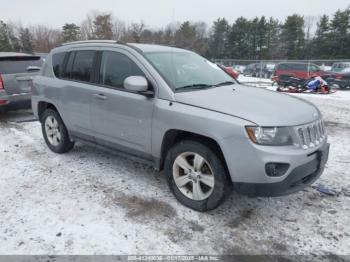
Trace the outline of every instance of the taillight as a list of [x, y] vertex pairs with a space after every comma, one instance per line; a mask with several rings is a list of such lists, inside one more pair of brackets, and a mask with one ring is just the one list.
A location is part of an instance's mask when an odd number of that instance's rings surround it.
[[[0, 99], [0, 106], [5, 105], [7, 105], [9, 101], [5, 99]], [[0, 74], [0, 90], [3, 90], [4, 88], [3, 80]]]
[[0, 90], [5, 88], [4, 87], [2, 76], [0, 74]]

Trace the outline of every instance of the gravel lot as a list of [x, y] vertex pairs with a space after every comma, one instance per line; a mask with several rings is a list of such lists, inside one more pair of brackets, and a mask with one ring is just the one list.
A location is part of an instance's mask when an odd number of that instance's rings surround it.
[[[42, 137], [39, 122], [25, 122], [32, 119], [28, 111], [24, 111], [0, 115], [0, 254], [204, 254], [328, 254], [341, 255], [350, 254], [350, 114], [350, 92], [339, 91], [332, 95], [299, 95], [319, 106], [324, 115], [331, 144], [330, 159], [324, 174], [314, 186], [291, 196], [275, 198], [250, 198], [233, 193], [219, 209], [206, 213], [197, 213], [182, 206], [173, 197], [169, 191], [163, 174], [154, 171], [149, 167], [122, 156], [78, 143], [74, 150], [64, 155], [56, 155], [47, 148]], [[335, 195], [331, 196], [318, 192], [315, 188], [318, 182], [335, 191]]]

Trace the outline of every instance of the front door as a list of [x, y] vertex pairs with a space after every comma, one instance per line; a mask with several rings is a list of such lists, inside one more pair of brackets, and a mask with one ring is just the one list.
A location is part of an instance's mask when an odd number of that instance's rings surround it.
[[137, 62], [124, 53], [113, 51], [104, 51], [101, 55], [100, 71], [99, 76], [99, 85], [93, 87], [93, 98], [91, 104], [91, 120], [97, 142], [110, 146], [114, 146], [133, 153], [140, 153], [146, 156], [150, 156], [151, 150], [151, 128], [154, 103], [154, 98], [148, 98], [143, 95], [125, 90], [123, 84], [125, 79], [130, 76], [146, 76], [137, 64]]

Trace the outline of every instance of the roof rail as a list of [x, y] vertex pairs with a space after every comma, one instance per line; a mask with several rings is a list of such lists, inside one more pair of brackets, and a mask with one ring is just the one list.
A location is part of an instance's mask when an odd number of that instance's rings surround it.
[[114, 40], [85, 40], [83, 41], [77, 41], [64, 43], [60, 46], [74, 45], [77, 44], [81, 44], [96, 43], [113, 44], [124, 44], [125, 46], [125, 43]]

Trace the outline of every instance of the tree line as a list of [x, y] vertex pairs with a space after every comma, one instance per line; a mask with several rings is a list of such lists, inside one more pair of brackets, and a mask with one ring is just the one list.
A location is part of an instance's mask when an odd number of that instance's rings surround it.
[[332, 16], [324, 15], [319, 18], [313, 17], [306, 17], [295, 14], [288, 16], [283, 22], [272, 17], [268, 18], [264, 16], [248, 19], [240, 16], [231, 24], [224, 18], [218, 18], [210, 27], [204, 22], [194, 22], [186, 21], [182, 23], [173, 22], [160, 29], [151, 29], [142, 22], [128, 24], [116, 18], [110, 13], [92, 13], [87, 15], [85, 20], [79, 25], [72, 23], [66, 23], [59, 30], [45, 25], [38, 25], [27, 27], [14, 23], [6, 23], [0, 20], [0, 51], [39, 52], [48, 52], [53, 48], [65, 42], [95, 39], [109, 39], [124, 42], [149, 43], [160, 44], [175, 46], [195, 51], [209, 58], [224, 59], [245, 59], [249, 60], [262, 59], [338, 59], [350, 57], [350, 6], [344, 10], [339, 10]]

